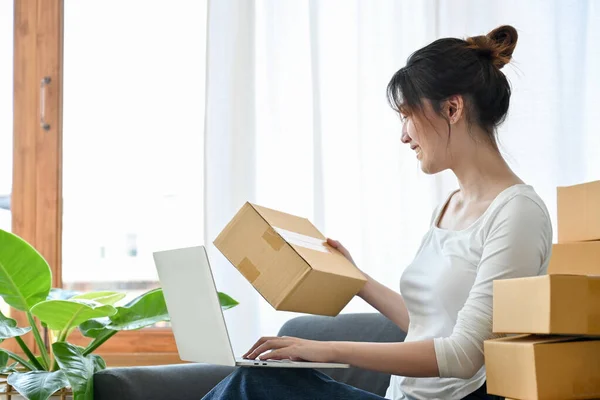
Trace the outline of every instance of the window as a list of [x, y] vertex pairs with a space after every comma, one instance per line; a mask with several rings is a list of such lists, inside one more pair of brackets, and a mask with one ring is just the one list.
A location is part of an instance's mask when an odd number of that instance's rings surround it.
[[[122, 1], [68, 2], [61, 0], [32, 0], [27, 2], [16, 2], [15, 25], [27, 24], [28, 29], [15, 29], [15, 81], [21, 82], [15, 94], [15, 175], [24, 178], [15, 180], [12, 209], [15, 231], [33, 244], [48, 260], [53, 271], [54, 285], [84, 291], [104, 289], [127, 292], [129, 299], [159, 285], [152, 258], [152, 251], [200, 244], [203, 239], [203, 139], [205, 65], [206, 1], [179, 0], [171, 2]], [[98, 349], [109, 366], [180, 363], [170, 328], [163, 324], [152, 329], [121, 332]], [[45, 131], [40, 126], [39, 104], [41, 99], [40, 78], [51, 76], [45, 95], [45, 110], [51, 129]], [[83, 346], [88, 340], [75, 331], [69, 341]]]
[[65, 288], [76, 290], [127, 290], [130, 298], [159, 285], [151, 254], [155, 250], [196, 245], [203, 242], [203, 133], [205, 57], [205, 3], [194, 1], [158, 2], [113, 0], [100, 2], [65, 2], [63, 141], [63, 284]]

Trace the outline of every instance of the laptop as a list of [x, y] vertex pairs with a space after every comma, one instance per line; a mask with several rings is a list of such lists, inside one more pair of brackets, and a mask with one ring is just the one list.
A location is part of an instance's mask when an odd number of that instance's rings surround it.
[[213, 277], [205, 247], [193, 247], [154, 252], [153, 255], [171, 321], [173, 331], [180, 358], [185, 361], [218, 365], [252, 367], [302, 368], [348, 368], [349, 364], [306, 362], [287, 360], [274, 360], [266, 361], [235, 358]]

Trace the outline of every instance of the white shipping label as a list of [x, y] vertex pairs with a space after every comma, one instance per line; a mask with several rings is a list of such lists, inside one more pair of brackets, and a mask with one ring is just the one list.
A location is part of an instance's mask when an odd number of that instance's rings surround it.
[[294, 245], [325, 253], [329, 253], [331, 251], [324, 245], [324, 241], [321, 239], [305, 235], [295, 232], [290, 231], [282, 228], [273, 227], [276, 232], [287, 242]]

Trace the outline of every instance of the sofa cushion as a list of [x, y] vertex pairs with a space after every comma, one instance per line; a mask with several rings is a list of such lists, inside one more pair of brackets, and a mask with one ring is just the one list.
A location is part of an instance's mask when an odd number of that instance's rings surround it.
[[138, 367], [112, 368], [96, 373], [94, 377], [94, 400], [163, 400], [167, 399], [188, 400], [199, 400], [219, 382], [233, 371], [232, 367], [215, 366], [200, 364], [182, 364], [178, 365]]

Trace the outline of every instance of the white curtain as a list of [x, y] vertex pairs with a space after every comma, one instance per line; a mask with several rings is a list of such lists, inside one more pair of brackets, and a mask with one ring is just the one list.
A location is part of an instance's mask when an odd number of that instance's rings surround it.
[[[408, 1], [380, 0], [270, 0], [256, 1], [218, 0], [209, 2], [205, 162], [205, 234], [219, 289], [242, 301], [240, 306], [225, 313], [235, 351], [241, 353], [259, 336], [275, 334], [282, 323], [295, 314], [274, 311], [212, 245], [212, 241], [245, 200], [310, 218], [325, 235], [341, 240], [351, 251], [359, 266], [384, 284], [397, 289], [402, 269], [409, 263], [427, 227], [433, 207], [457, 184], [449, 172], [430, 177], [421, 173], [413, 153], [400, 143], [401, 124], [386, 102], [385, 90], [388, 80], [412, 52], [439, 37], [484, 34], [500, 24], [513, 24], [521, 33], [512, 64], [504, 69], [514, 88], [509, 118], [499, 131], [502, 150], [510, 164], [523, 179], [534, 186], [555, 215], [555, 187], [600, 178], [599, 94], [600, 90], [600, 1], [496, 1], [492, 2], [444, 0]], [[371, 311], [370, 307], [356, 298], [343, 312]]]

